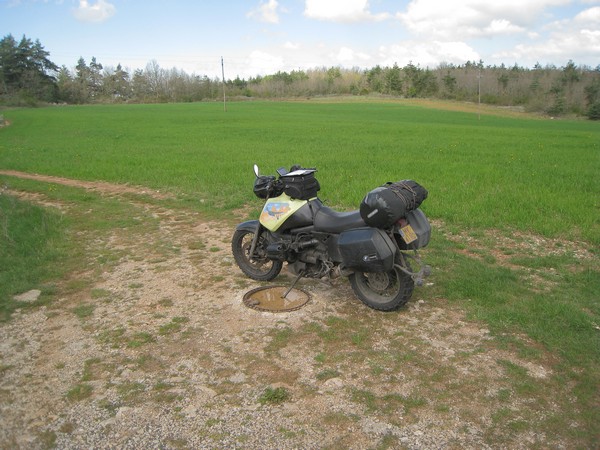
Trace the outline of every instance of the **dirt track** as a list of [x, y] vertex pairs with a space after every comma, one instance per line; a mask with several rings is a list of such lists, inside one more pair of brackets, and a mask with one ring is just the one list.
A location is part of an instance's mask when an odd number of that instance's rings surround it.
[[[84, 288], [67, 289], [52, 305], [16, 314], [11, 322], [0, 326], [0, 448], [222, 448], [488, 448], [491, 441], [510, 448], [562, 446], [564, 442], [548, 441], [544, 434], [515, 430], [505, 435], [492, 418], [499, 409], [521, 411], [531, 420], [541, 420], [554, 407], [537, 411], [517, 396], [507, 394], [506, 362], [522, 368], [531, 379], [541, 383], [553, 372], [549, 366], [536, 365], [496, 346], [484, 326], [466, 321], [461, 312], [452, 310], [444, 299], [429, 297], [427, 287], [420, 288], [411, 302], [399, 312], [386, 314], [370, 310], [354, 298], [346, 279], [337, 280], [333, 285], [306, 279], [298, 286], [312, 294], [312, 302], [296, 312], [274, 314], [250, 310], [242, 304], [243, 293], [259, 285], [245, 278], [234, 264], [228, 243], [233, 229], [205, 221], [195, 214], [144, 204], [143, 209], [159, 224], [154, 228], [142, 227], [140, 233], [116, 230], [106, 241], [88, 236], [85, 250], [92, 261], [110, 261], [73, 274], [65, 286], [85, 279]], [[112, 198], [126, 192], [155, 195], [145, 189], [36, 176], [41, 181], [92, 189]], [[266, 389], [283, 388], [289, 397], [280, 403], [271, 403], [264, 395]], [[9, 193], [41, 202], [45, 199], [13, 191]], [[0, 174], [33, 177], [13, 172]]]

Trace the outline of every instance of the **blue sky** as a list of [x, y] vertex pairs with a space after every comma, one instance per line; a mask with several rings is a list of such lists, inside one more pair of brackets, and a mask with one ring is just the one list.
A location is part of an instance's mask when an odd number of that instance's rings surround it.
[[224, 60], [226, 78], [247, 77], [285, 71], [333, 66], [366, 68], [397, 63], [402, 67], [409, 62], [425, 67], [434, 67], [443, 62], [458, 64], [481, 59], [486, 64], [501, 64], [531, 67], [536, 63], [564, 66], [569, 60], [594, 67], [600, 66], [600, 0], [195, 0], [0, 0], [0, 35], [38, 39], [50, 54], [50, 59], [58, 65], [73, 68], [81, 56], [89, 63], [93, 56], [106, 67], [115, 66], [119, 63], [130, 70], [144, 69], [152, 59], [165, 69], [175, 68], [211, 78], [221, 76], [221, 56]]

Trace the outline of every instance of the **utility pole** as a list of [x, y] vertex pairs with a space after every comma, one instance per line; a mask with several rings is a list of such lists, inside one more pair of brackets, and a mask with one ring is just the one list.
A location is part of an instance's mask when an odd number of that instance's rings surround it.
[[479, 69], [478, 78], [478, 120], [480, 120], [480, 114], [481, 96], [481, 69]]
[[477, 75], [477, 120], [481, 120], [481, 69], [479, 69], [479, 73]]
[[224, 112], [226, 112], [227, 111], [226, 106], [226, 100], [225, 87], [224, 68], [224, 64], [223, 57], [221, 57], [222, 73], [223, 94], [223, 100]]
[[478, 82], [478, 120], [480, 120], [481, 97], [481, 82], [482, 72], [483, 62], [481, 59], [478, 64], [478, 76], [477, 74]]

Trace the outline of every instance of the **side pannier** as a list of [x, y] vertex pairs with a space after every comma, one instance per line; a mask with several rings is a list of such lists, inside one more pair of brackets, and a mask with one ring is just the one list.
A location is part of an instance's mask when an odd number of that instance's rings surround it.
[[344, 231], [339, 235], [338, 244], [343, 263], [348, 268], [365, 272], [385, 272], [389, 271], [393, 268], [396, 251], [395, 246], [388, 235], [382, 230], [375, 228], [369, 228], [365, 227]]
[[360, 215], [367, 225], [378, 228], [386, 228], [390, 227], [409, 212], [418, 208], [427, 197], [428, 192], [423, 186], [412, 180], [404, 180], [393, 183], [390, 182], [369, 192], [362, 201], [360, 207]]
[[401, 229], [400, 232], [404, 239], [397, 239], [397, 242], [401, 250], [419, 249], [427, 246], [430, 240], [431, 234], [431, 226], [424, 212], [419, 208], [407, 213], [405, 217], [407, 222], [411, 227], [417, 239], [407, 244], [402, 233]]

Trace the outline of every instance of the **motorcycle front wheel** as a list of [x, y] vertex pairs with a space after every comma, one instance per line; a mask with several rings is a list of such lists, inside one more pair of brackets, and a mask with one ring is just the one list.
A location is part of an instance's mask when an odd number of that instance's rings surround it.
[[255, 233], [245, 230], [236, 230], [232, 239], [232, 250], [236, 263], [245, 275], [255, 280], [262, 281], [269, 281], [275, 278], [280, 272], [284, 262], [271, 260], [266, 257], [266, 251], [267, 241], [264, 235], [260, 235], [252, 258], [250, 255], [250, 250]]
[[411, 296], [414, 288], [414, 282], [411, 276], [396, 268], [388, 272], [372, 273], [355, 272], [349, 276], [349, 280], [356, 296], [366, 305], [374, 309], [382, 311], [391, 311], [397, 309], [407, 303]]

